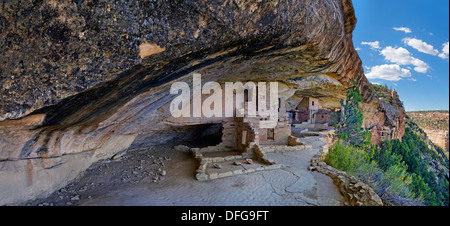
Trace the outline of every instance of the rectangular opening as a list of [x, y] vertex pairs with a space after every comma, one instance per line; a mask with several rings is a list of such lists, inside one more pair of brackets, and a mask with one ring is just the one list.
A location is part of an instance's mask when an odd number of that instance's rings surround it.
[[244, 130], [242, 132], [242, 144], [245, 145], [246, 144], [246, 140], [247, 132], [248, 131]]
[[248, 89], [245, 89], [244, 92], [244, 100], [245, 102], [249, 102], [249, 93]]
[[278, 112], [280, 112], [281, 104], [281, 98], [278, 98]]
[[267, 139], [270, 140], [274, 140], [274, 129], [272, 128], [270, 129], [268, 129], [267, 132]]

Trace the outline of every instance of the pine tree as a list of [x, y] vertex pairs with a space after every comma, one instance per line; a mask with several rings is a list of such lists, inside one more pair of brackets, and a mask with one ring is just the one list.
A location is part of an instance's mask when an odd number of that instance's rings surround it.
[[359, 107], [359, 103], [363, 100], [362, 99], [359, 88], [353, 80], [353, 86], [347, 89], [347, 96], [345, 100], [341, 100], [341, 104], [342, 108], [340, 124], [338, 128], [338, 137], [343, 140], [344, 144], [348, 144], [367, 150], [370, 146], [371, 142], [371, 138], [370, 133], [362, 128], [363, 120], [363, 115]]

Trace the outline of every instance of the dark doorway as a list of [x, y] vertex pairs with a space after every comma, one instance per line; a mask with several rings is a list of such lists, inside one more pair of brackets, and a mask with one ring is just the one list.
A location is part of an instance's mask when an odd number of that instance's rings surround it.
[[267, 132], [267, 139], [270, 140], [274, 140], [274, 129], [272, 128], [273, 129], [268, 129]]
[[222, 141], [222, 131], [223, 129], [222, 124], [202, 124], [204, 125], [199, 125], [191, 126], [193, 131], [193, 133], [189, 140], [186, 141], [186, 146], [200, 148], [211, 146], [219, 145]]

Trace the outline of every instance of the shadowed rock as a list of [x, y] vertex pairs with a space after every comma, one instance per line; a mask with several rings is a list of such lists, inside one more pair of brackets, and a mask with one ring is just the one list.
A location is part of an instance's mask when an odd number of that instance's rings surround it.
[[294, 94], [291, 98], [305, 96], [318, 97], [325, 108], [338, 108], [351, 78], [359, 85], [366, 104], [362, 111], [378, 117], [366, 119], [366, 127], [373, 124], [394, 125], [400, 114], [385, 114], [387, 107], [374, 98], [368, 81], [364, 75], [361, 61], [352, 44], [352, 32], [357, 24], [351, 0], [233, 1], [128, 1], [47, 1], [1, 2], [0, 21], [0, 60], [0, 120], [0, 157], [0, 204], [13, 203], [46, 194], [63, 186], [95, 161], [111, 157], [130, 146], [133, 142], [162, 143], [192, 136], [187, 126], [220, 123], [221, 119], [208, 118], [177, 120], [170, 117], [169, 104], [175, 96], [169, 94], [170, 85], [175, 81], [191, 82], [193, 72], [202, 74], [202, 82], [213, 81], [278, 81]]

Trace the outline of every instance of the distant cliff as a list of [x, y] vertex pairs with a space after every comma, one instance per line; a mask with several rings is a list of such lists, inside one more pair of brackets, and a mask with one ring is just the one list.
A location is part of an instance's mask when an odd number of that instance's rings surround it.
[[415, 111], [413, 112], [407, 112], [407, 115], [426, 133], [428, 138], [435, 144], [441, 148], [445, 150], [447, 157], [449, 153], [449, 111]]

